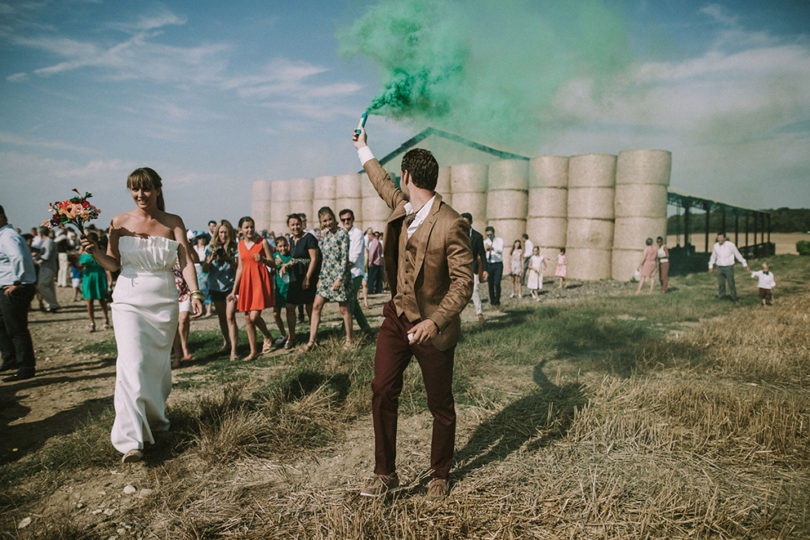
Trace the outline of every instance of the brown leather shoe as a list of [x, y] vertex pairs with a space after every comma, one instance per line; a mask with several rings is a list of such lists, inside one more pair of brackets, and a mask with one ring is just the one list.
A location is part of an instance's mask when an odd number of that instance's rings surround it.
[[361, 490], [359, 495], [369, 497], [379, 497], [384, 496], [389, 493], [396, 492], [399, 488], [399, 481], [397, 473], [393, 472], [392, 474], [386, 475], [375, 474]]
[[437, 503], [443, 501], [448, 495], [450, 486], [448, 478], [433, 478], [428, 484], [428, 490], [424, 500], [428, 503]]

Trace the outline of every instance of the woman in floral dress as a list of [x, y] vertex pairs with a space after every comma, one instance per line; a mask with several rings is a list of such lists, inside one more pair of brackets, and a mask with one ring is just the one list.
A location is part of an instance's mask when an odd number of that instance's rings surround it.
[[351, 315], [348, 307], [352, 285], [348, 255], [349, 251], [349, 238], [345, 228], [339, 227], [334, 212], [328, 207], [322, 207], [318, 213], [320, 224], [320, 235], [319, 244], [322, 256], [322, 262], [317, 285], [317, 292], [313, 304], [310, 328], [310, 337], [304, 351], [310, 350], [316, 346], [317, 333], [324, 304], [328, 301], [338, 302], [346, 333], [344, 349], [351, 347], [352, 337], [352, 326]]

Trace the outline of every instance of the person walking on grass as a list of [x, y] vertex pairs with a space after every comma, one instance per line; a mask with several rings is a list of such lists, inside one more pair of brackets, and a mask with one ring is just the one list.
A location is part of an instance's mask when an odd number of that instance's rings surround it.
[[471, 214], [465, 212], [460, 215], [468, 222], [470, 229], [470, 237], [473, 260], [473, 274], [474, 280], [472, 298], [476, 315], [479, 323], [484, 323], [484, 319], [480, 294], [480, 283], [486, 281], [488, 276], [484, 262], [486, 256], [484, 247], [483, 236], [481, 233], [472, 228], [473, 218]]
[[503, 239], [495, 235], [495, 229], [488, 225], [485, 229], [486, 237], [484, 241], [484, 246], [487, 259], [487, 270], [489, 277], [488, 284], [490, 305], [495, 309], [500, 309], [501, 285], [503, 270], [503, 259], [504, 243]]
[[640, 264], [637, 269], [640, 274], [640, 279], [636, 294], [641, 294], [645, 280], [649, 279], [649, 292], [652, 293], [654, 288], [655, 282], [653, 278], [657, 270], [657, 250], [653, 245], [653, 240], [649, 236], [645, 241], [645, 247]]
[[39, 269], [37, 288], [45, 304], [45, 310], [50, 313], [55, 313], [61, 308], [57, 300], [55, 288], [55, 282], [58, 270], [58, 255], [54, 241], [50, 237], [50, 231], [47, 227], [43, 226], [39, 228], [40, 246], [40, 250], [34, 261], [38, 263]]
[[563, 246], [560, 250], [557, 257], [557, 262], [555, 271], [555, 275], [559, 280], [558, 285], [558, 289], [562, 289], [565, 287], [565, 283], [567, 275], [567, 263], [566, 250]]
[[349, 234], [343, 227], [338, 226], [336, 218], [330, 207], [321, 207], [318, 212], [320, 228], [320, 239], [319, 244], [321, 251], [322, 261], [317, 283], [317, 293], [314, 299], [311, 316], [309, 340], [304, 349], [305, 353], [317, 345], [317, 333], [320, 322], [322, 309], [327, 301], [338, 302], [339, 309], [343, 320], [345, 335], [344, 350], [349, 348], [352, 343], [352, 325], [351, 314], [349, 310], [349, 300], [352, 294], [352, 288], [349, 257]]
[[236, 270], [238, 266], [238, 251], [235, 231], [231, 224], [228, 220], [223, 220], [215, 227], [211, 242], [205, 252], [205, 257], [202, 265], [208, 276], [209, 294], [218, 317], [219, 327], [224, 342], [217, 353], [222, 354], [230, 350], [230, 360], [237, 360], [238, 332], [238, 326], [236, 320], [236, 300], [229, 297], [234, 285]]
[[713, 247], [708, 265], [710, 274], [714, 272], [716, 267], [718, 290], [717, 299], [722, 300], [726, 298], [728, 288], [728, 295], [734, 304], [738, 302], [734, 277], [734, 267], [735, 259], [741, 263], [746, 271], [750, 271], [746, 261], [742, 256], [736, 246], [731, 242], [727, 240], [724, 233], [720, 232], [717, 236], [717, 240]]
[[527, 275], [530, 259], [532, 256], [534, 248], [534, 244], [529, 238], [528, 234], [525, 233], [521, 235], [523, 247], [523, 258], [522, 279], [522, 283], [525, 287], [527, 279]]
[[361, 162], [374, 188], [392, 211], [385, 229], [385, 266], [392, 297], [383, 310], [384, 320], [379, 332], [374, 363], [372, 410], [375, 439], [375, 474], [360, 492], [362, 496], [379, 497], [398, 487], [399, 479], [396, 470], [396, 437], [399, 395], [403, 385], [403, 374], [412, 357], [416, 356], [421, 369], [433, 422], [430, 462], [431, 475], [426, 498], [428, 503], [444, 499], [450, 491], [449, 474], [453, 459], [456, 421], [452, 384], [455, 348], [461, 333], [460, 314], [471, 298], [473, 288], [472, 255], [469, 224], [435, 192], [439, 167], [433, 155], [425, 149], [411, 149], [402, 157], [400, 190], [396, 187], [366, 144], [366, 131], [362, 128], [354, 133], [353, 140]]
[[758, 296], [762, 305], [772, 305], [772, 293], [776, 286], [774, 277], [767, 262], [762, 263], [762, 270], [753, 272], [750, 276], [754, 279], [758, 279]]
[[355, 218], [353, 211], [350, 209], [342, 209], [339, 215], [341, 223], [348, 233], [349, 237], [349, 260], [351, 267], [352, 293], [350, 299], [350, 312], [353, 318], [356, 320], [361, 331], [366, 332], [370, 331], [370, 327], [357, 300], [358, 292], [362, 289], [365, 272], [365, 259], [364, 255], [365, 249], [365, 245], [363, 233], [360, 229], [354, 226]]
[[286, 313], [287, 294], [290, 282], [290, 269], [292, 258], [290, 254], [290, 248], [288, 239], [283, 235], [276, 238], [276, 251], [273, 255], [276, 269], [274, 298], [275, 302], [273, 310], [274, 319], [281, 335], [273, 344], [277, 346], [281, 346], [285, 344], [289, 338], [283, 320], [282, 312]]
[[532, 297], [535, 301], [539, 301], [540, 299], [538, 291], [542, 289], [543, 277], [546, 267], [546, 263], [545, 259], [540, 253], [539, 246], [534, 246], [532, 255], [529, 262], [529, 277], [527, 280], [527, 286], [531, 292]]
[[35, 291], [37, 278], [33, 259], [26, 241], [8, 222], [4, 209], [0, 205], [0, 353], [2, 357], [1, 371], [16, 369], [15, 373], [3, 379], [7, 382], [29, 379], [35, 376], [35, 359], [33, 345], [28, 325], [28, 313]]
[[[73, 302], [78, 302], [82, 300], [82, 270], [79, 262], [80, 258], [80, 254], [76, 253], [71, 253], [68, 258], [70, 267], [70, 280], [73, 291]], [[106, 270], [105, 272], [105, 278], [106, 276]]]
[[262, 353], [270, 352], [274, 346], [272, 336], [262, 316], [262, 310], [274, 306], [273, 290], [266, 264], [274, 264], [268, 242], [255, 234], [255, 223], [251, 217], [246, 216], [239, 219], [238, 226], [243, 238], [238, 245], [238, 262], [233, 289], [227, 299], [231, 301], [238, 297], [237, 310], [245, 313], [246, 330], [250, 349], [249, 355], [242, 360], [249, 361], [256, 359], [260, 353], [257, 347], [256, 329], [260, 331], [264, 338]]
[[290, 234], [289, 238], [291, 263], [289, 267], [290, 280], [286, 300], [286, 306], [289, 337], [284, 345], [284, 349], [292, 349], [296, 344], [296, 306], [304, 306], [311, 317], [313, 303], [315, 298], [317, 281], [320, 270], [321, 256], [318, 241], [312, 234], [304, 231], [301, 220], [298, 214], [290, 214], [287, 219]]
[[[510, 261], [510, 265], [511, 291], [510, 298], [514, 298], [516, 294], [518, 299], [522, 298], [522, 286], [523, 264], [523, 250], [520, 238], [514, 241]], [[517, 293], [515, 290], [517, 286]]]
[[[103, 329], [110, 329], [106, 297], [108, 285], [106, 271], [93, 257], [88, 250], [84, 250], [79, 259], [79, 264], [81, 267], [81, 283], [82, 295], [86, 302], [86, 306], [88, 317], [90, 322], [89, 331], [92, 332], [96, 331], [94, 302], [98, 301], [102, 311], [104, 319]], [[93, 232], [89, 232], [86, 236], [87, 240], [93, 245], [92, 249], [99, 249], [98, 244], [98, 235]]]

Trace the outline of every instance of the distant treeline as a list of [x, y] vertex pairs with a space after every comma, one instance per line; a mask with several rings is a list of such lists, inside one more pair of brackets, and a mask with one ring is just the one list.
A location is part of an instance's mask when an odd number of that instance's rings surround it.
[[[771, 214], [770, 223], [772, 232], [779, 233], [810, 232], [810, 209], [800, 209], [780, 208], [778, 209], [762, 210]], [[668, 234], [683, 234], [683, 210], [679, 215], [668, 217]], [[690, 232], [703, 232], [705, 225], [705, 213], [692, 213], [690, 219]], [[720, 212], [715, 212], [710, 217], [710, 232], [719, 232], [722, 228], [722, 216]], [[731, 233], [734, 229], [734, 216], [732, 212], [726, 212], [726, 230]], [[739, 229], [741, 233], [745, 230], [745, 219], [742, 215], [739, 219]], [[754, 231], [753, 215], [749, 219], [749, 231]]]

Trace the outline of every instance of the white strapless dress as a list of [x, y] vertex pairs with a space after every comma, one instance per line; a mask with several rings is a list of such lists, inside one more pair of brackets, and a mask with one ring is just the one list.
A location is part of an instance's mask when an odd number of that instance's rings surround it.
[[177, 257], [178, 242], [166, 238], [122, 236], [119, 240], [119, 251], [121, 259], [121, 271], [113, 291], [112, 318], [118, 353], [116, 368], [116, 383], [114, 396], [115, 418], [111, 434], [112, 445], [122, 454], [134, 449], [143, 449], [145, 442], [154, 443], [153, 431], [168, 431], [169, 423], [165, 413], [166, 400], [171, 390], [170, 354], [178, 324], [178, 295], [172, 269]]

